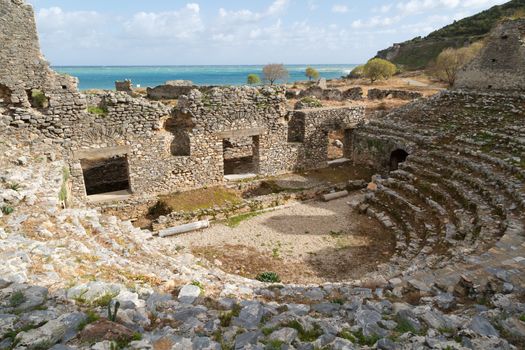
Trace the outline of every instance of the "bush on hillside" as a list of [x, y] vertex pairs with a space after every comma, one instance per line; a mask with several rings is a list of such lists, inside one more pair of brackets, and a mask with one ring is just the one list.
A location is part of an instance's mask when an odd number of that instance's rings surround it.
[[364, 76], [364, 65], [360, 65], [356, 67], [349, 73], [348, 78], [352, 79], [356, 79], [363, 78]]
[[365, 76], [370, 79], [373, 84], [375, 81], [384, 79], [387, 80], [395, 74], [397, 70], [396, 66], [390, 62], [386, 60], [378, 58], [374, 58], [369, 61], [364, 67], [363, 71]]
[[449, 86], [453, 86], [457, 78], [457, 76], [461, 68], [467, 64], [479, 53], [483, 46], [482, 42], [478, 42], [466, 47], [456, 49], [452, 48], [448, 48], [442, 51], [437, 58], [435, 63], [430, 67], [430, 74], [436, 78], [449, 84]]

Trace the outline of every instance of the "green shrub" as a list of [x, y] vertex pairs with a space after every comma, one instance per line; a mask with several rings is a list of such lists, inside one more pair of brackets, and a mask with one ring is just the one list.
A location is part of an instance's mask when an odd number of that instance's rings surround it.
[[3, 206], [1, 210], [4, 215], [9, 215], [13, 213], [14, 212], [14, 208], [10, 206]]
[[88, 113], [101, 116], [106, 116], [108, 112], [107, 108], [103, 107], [95, 106], [87, 106], [89, 107], [87, 109]]
[[313, 97], [305, 97], [300, 100], [303, 104], [306, 104], [312, 107], [314, 107], [318, 108], [323, 107], [322, 103], [317, 99]]
[[261, 83], [261, 79], [260, 79], [259, 75], [255, 74], [249, 74], [247, 78], [247, 83], [250, 85], [254, 85], [259, 84]]
[[13, 307], [17, 307], [23, 303], [25, 302], [26, 298], [23, 293], [24, 292], [18, 291], [14, 293], [13, 293], [10, 298], [9, 301], [10, 306]]
[[378, 58], [369, 60], [363, 69], [365, 77], [369, 78], [371, 81], [373, 83], [378, 80], [384, 79], [387, 80], [395, 74], [397, 70], [396, 66], [390, 62], [386, 60]]
[[306, 71], [305, 72], [306, 78], [307, 76], [309, 80], [315, 80], [319, 79], [320, 75], [320, 73], [315, 69], [311, 67], [307, 67]]
[[363, 78], [364, 76], [364, 65], [359, 65], [352, 70], [348, 76], [348, 78], [352, 79], [356, 79]]
[[41, 90], [36, 89], [32, 89], [30, 92], [30, 102], [33, 108], [47, 108], [49, 104], [48, 98], [45, 95]]
[[259, 281], [263, 282], [276, 283], [280, 282], [280, 278], [278, 274], [274, 272], [264, 272], [257, 275], [256, 279]]
[[20, 189], [20, 184], [16, 183], [10, 183], [8, 186], [8, 188], [12, 190], [17, 191]]

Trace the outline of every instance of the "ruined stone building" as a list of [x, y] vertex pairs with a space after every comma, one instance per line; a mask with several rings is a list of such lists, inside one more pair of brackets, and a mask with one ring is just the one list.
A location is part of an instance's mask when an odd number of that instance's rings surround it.
[[[40, 53], [32, 8], [21, 1], [1, 0], [0, 15], [0, 41], [2, 45], [0, 52], [0, 90], [2, 105], [6, 111], [5, 122], [12, 127], [26, 128], [60, 145], [64, 156], [69, 161], [73, 195], [78, 198], [105, 193], [133, 194], [139, 196], [185, 190], [224, 183], [226, 175], [240, 171], [263, 175], [274, 175], [301, 169], [326, 167], [328, 159], [328, 135], [331, 130], [342, 130], [346, 135], [345, 157], [351, 158], [351, 130], [363, 119], [364, 110], [360, 108], [345, 108], [306, 110], [295, 113], [287, 110], [284, 88], [276, 87], [253, 88], [247, 87], [212, 88], [204, 93], [190, 87], [179, 99], [178, 107], [174, 109], [160, 103], [130, 96], [122, 92], [85, 95], [77, 91], [77, 79], [53, 72]], [[242, 164], [241, 170], [236, 170], [238, 162]]]
[[525, 90], [525, 19], [520, 20], [502, 22], [495, 30], [490, 33], [486, 46], [482, 50], [481, 54], [460, 71], [455, 86], [456, 88], [471, 89], [517, 90], [521, 91]]

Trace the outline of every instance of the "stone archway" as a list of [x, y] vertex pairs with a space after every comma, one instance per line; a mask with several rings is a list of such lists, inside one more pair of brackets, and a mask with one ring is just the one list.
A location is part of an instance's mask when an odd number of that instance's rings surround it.
[[393, 171], [398, 169], [399, 165], [399, 163], [405, 162], [407, 158], [409, 155], [409, 153], [402, 149], [397, 149], [393, 151], [392, 151], [390, 156], [389, 165], [390, 171]]

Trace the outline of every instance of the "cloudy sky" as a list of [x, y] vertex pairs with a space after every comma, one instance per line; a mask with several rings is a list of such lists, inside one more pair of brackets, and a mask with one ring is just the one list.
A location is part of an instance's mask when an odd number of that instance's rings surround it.
[[87, 1], [55, 0], [27, 0], [34, 5], [43, 53], [53, 65], [145, 65], [262, 64], [273, 62], [292, 64], [362, 63], [375, 54], [378, 50], [419, 35], [424, 35], [453, 21], [471, 15], [508, 0], [252, 0], [248, 1], [234, 0], [93, 0]]

